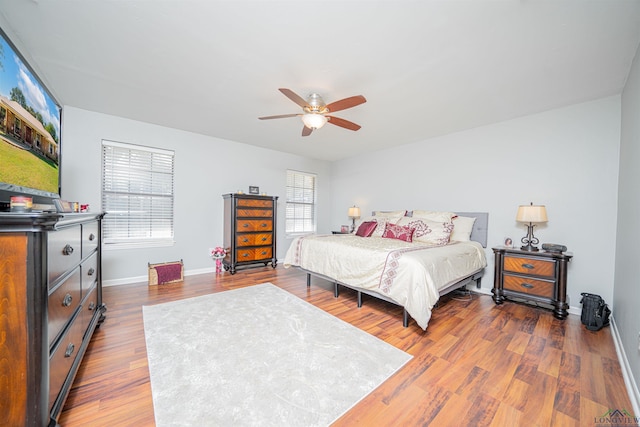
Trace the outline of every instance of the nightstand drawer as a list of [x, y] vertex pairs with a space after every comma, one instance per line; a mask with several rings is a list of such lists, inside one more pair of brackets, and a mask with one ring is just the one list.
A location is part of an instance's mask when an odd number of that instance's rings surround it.
[[542, 260], [530, 258], [524, 258], [513, 256], [507, 256], [504, 257], [504, 271], [514, 272], [539, 276], [543, 276], [553, 278], [555, 277], [555, 262], [553, 261]]
[[554, 298], [554, 288], [555, 284], [554, 282], [550, 282], [517, 276], [513, 276], [505, 274], [503, 280], [503, 286], [504, 290], [509, 290], [517, 292], [549, 298]]

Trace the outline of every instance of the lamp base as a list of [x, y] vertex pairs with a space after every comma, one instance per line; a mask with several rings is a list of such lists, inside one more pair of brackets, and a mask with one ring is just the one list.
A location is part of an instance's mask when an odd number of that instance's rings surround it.
[[528, 244], [530, 245], [521, 246], [521, 248], [520, 249], [524, 251], [535, 252], [539, 251], [539, 249], [535, 246]]

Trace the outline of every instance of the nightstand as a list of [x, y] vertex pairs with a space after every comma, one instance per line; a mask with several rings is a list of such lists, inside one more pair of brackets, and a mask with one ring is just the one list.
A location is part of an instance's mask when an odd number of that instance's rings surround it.
[[495, 270], [493, 294], [493, 299], [496, 304], [501, 304], [508, 299], [532, 301], [552, 305], [554, 316], [559, 319], [565, 319], [568, 314], [567, 310], [569, 306], [566, 301], [567, 287], [567, 266], [572, 257], [572, 253], [536, 252], [531, 252], [513, 248], [501, 247], [493, 248], [495, 259]]

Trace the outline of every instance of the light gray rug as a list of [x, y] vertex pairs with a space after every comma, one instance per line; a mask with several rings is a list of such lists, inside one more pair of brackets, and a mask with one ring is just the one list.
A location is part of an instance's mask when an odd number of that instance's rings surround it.
[[412, 356], [374, 337], [269, 283], [157, 305], [143, 307], [144, 325], [155, 415], [157, 426], [328, 426], [410, 360]]

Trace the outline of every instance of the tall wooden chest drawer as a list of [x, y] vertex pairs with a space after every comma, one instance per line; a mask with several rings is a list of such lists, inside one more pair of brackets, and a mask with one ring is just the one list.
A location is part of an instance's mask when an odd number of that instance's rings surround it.
[[240, 194], [223, 194], [224, 204], [224, 229], [223, 242], [226, 253], [223, 263], [225, 269], [235, 275], [237, 268], [267, 266], [270, 262], [273, 268], [277, 266], [276, 251], [276, 223], [277, 201], [278, 197]]

